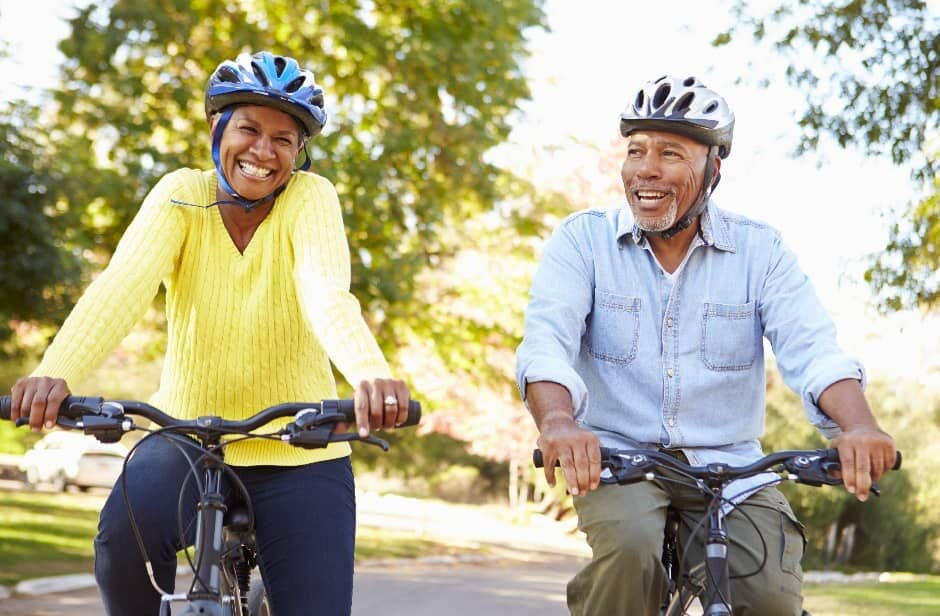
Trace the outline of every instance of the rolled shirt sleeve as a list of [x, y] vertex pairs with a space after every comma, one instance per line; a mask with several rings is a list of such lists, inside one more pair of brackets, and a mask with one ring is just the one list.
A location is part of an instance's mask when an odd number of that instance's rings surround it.
[[588, 391], [584, 381], [574, 368], [585, 329], [585, 321], [592, 308], [594, 279], [590, 244], [572, 233], [571, 225], [577, 223], [577, 217], [585, 214], [575, 214], [559, 226], [546, 244], [542, 258], [533, 279], [529, 303], [526, 310], [524, 336], [516, 355], [517, 384], [524, 400], [528, 383], [543, 381], [556, 382], [570, 391], [575, 418], [580, 419], [587, 409]]
[[818, 399], [826, 388], [839, 380], [856, 379], [865, 387], [866, 375], [862, 365], [844, 353], [838, 345], [835, 325], [819, 299], [810, 280], [799, 267], [795, 255], [776, 237], [777, 241], [765, 280], [760, 309], [765, 335], [770, 342], [777, 360], [778, 367], [785, 382], [800, 395], [803, 406], [809, 420], [826, 438], [833, 438], [840, 433], [840, 428], [818, 405]]

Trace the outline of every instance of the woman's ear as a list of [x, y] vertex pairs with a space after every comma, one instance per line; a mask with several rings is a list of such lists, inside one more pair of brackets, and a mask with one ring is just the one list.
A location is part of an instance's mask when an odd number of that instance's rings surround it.
[[220, 117], [220, 113], [216, 112], [210, 117], [209, 122], [210, 136], [213, 136]]

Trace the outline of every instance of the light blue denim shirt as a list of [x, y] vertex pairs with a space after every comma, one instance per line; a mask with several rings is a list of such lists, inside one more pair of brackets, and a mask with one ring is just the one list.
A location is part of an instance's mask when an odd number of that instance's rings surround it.
[[573, 213], [556, 229], [547, 244], [532, 285], [523, 340], [517, 351], [517, 380], [524, 398], [527, 382], [554, 381], [570, 391], [577, 423], [597, 433], [604, 447], [680, 447], [693, 464], [751, 462], [763, 455], [758, 440], [764, 431], [765, 405], [764, 337], [768, 338], [784, 381], [800, 395], [809, 420], [829, 438], [838, 433], [838, 426], [816, 406], [819, 396], [831, 383], [851, 377], [865, 383], [863, 367], [840, 351], [834, 325], [792, 252], [785, 247], [778, 232], [769, 226], [719, 209], [712, 202], [702, 215], [700, 229], [681, 267], [670, 278], [660, 267], [628, 207]]

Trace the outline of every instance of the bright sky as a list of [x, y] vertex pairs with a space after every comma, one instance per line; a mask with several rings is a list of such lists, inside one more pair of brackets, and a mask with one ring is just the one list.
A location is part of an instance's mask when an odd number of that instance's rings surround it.
[[[540, 156], [540, 172], [547, 177], [563, 176], [570, 167], [591, 168], [590, 152], [573, 146], [574, 139], [603, 146], [617, 135], [618, 114], [643, 82], [667, 73], [696, 76], [726, 97], [736, 116], [733, 154], [723, 163], [723, 180], [714, 197], [721, 206], [768, 222], [781, 231], [837, 321], [843, 346], [864, 361], [875, 374], [929, 377], [940, 383], [940, 362], [933, 347], [940, 334], [937, 318], [926, 322], [912, 313], [881, 320], [865, 307], [868, 290], [856, 282], [863, 268], [865, 255], [880, 249], [887, 236], [882, 214], [914, 197], [907, 169], [896, 168], [887, 160], [868, 159], [856, 152], [825, 148], [821, 155], [795, 160], [788, 156], [798, 135], [793, 113], [802, 106], [803, 95], [782, 80], [782, 60], [754, 47], [748, 36], [732, 47], [715, 49], [708, 43], [728, 26], [728, 0], [649, 2], [618, 0], [546, 0], [552, 32], [532, 37], [533, 55], [527, 65], [533, 95], [511, 138], [521, 156], [546, 146], [562, 146], [553, 156]], [[54, 43], [68, 32], [61, 18], [69, 14], [69, 0], [0, 0], [0, 40], [9, 42], [12, 57], [0, 63], [6, 84], [52, 84], [59, 59]], [[766, 88], [736, 84], [737, 77], [776, 76]], [[940, 0], [928, 3], [936, 9]]]

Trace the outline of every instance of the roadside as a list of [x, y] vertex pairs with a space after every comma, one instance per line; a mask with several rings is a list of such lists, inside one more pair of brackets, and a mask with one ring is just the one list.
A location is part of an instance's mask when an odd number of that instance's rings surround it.
[[[454, 547], [456, 553], [415, 558], [373, 558], [357, 562], [358, 569], [418, 565], [439, 565], [481, 563], [490, 564], [501, 561], [533, 562], [548, 557], [588, 558], [589, 551], [582, 537], [569, 531], [570, 526], [535, 513], [515, 514], [506, 507], [494, 505], [464, 505], [392, 495], [365, 492], [358, 494], [358, 525], [364, 529], [383, 529], [410, 534], [420, 539]], [[23, 580], [11, 588], [0, 586], [0, 600], [16, 596], [25, 597], [72, 591], [95, 586], [93, 575], [84, 573]]]
[[[388, 582], [388, 589], [377, 594], [370, 590], [357, 599], [360, 605], [379, 605], [409, 588], [416, 592], [433, 577], [438, 586], [456, 594], [463, 583], [480, 586], [486, 579], [487, 588], [498, 588], [500, 576], [529, 576], [553, 609], [563, 607], [563, 589], [567, 579], [585, 563], [590, 553], [582, 534], [571, 530], [570, 523], [560, 523], [541, 515], [513, 513], [508, 507], [493, 505], [465, 505], [386, 494], [366, 492], [358, 494], [358, 521], [364, 535], [379, 528], [416, 537], [431, 544], [447, 545], [455, 549], [451, 553], [412, 558], [367, 558], [357, 562], [357, 579]], [[0, 614], [39, 614], [32, 607], [22, 611], [21, 605], [51, 603], [49, 614], [61, 613], [62, 601], [82, 600], [96, 606], [97, 596], [91, 574], [77, 574], [24, 580], [11, 588], [0, 587]], [[892, 595], [903, 593], [909, 598], [939, 582], [935, 578], [910, 574], [872, 573], [841, 574], [837, 572], [806, 572], [808, 601], [815, 601], [813, 613], [819, 610], [821, 599], [812, 595], [837, 593], [823, 588], [854, 586], [870, 593], [877, 586]], [[494, 590], [494, 596], [487, 599], [498, 613], [522, 614], [517, 607], [504, 606]], [[545, 590], [535, 582], [539, 579], [551, 579]], [[408, 580], [414, 580], [414, 589], [408, 586]]]

